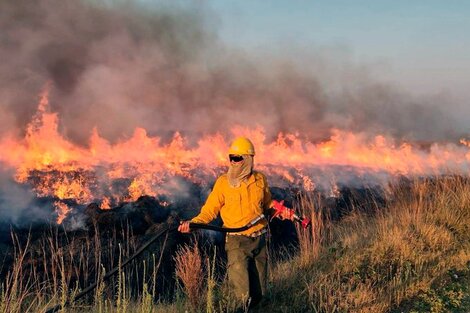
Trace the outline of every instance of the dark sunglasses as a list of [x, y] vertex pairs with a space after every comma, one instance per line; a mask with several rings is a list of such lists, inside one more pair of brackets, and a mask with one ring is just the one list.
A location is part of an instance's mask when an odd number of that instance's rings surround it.
[[244, 160], [242, 159], [244, 159], [242, 155], [236, 155], [230, 154], [229, 157], [230, 161], [233, 162], [240, 162]]

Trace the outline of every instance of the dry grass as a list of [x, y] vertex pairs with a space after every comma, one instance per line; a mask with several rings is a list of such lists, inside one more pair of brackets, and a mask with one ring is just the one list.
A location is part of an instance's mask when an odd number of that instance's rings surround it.
[[194, 311], [198, 311], [202, 306], [202, 305], [205, 300], [205, 290], [204, 286], [205, 278], [205, 272], [203, 266], [203, 261], [197, 246], [197, 242], [193, 242], [193, 244], [184, 246], [176, 253], [175, 260], [176, 264], [175, 269], [176, 275], [181, 281], [191, 309]]
[[321, 249], [324, 243], [329, 237], [330, 228], [329, 227], [330, 224], [327, 216], [324, 215], [323, 211], [319, 209], [319, 204], [320, 200], [319, 195], [304, 194], [300, 196], [300, 198], [295, 208], [302, 216], [305, 216], [311, 219], [311, 227], [307, 229], [303, 229], [299, 224], [296, 224], [299, 241], [300, 251], [299, 259], [302, 266], [307, 265], [316, 260], [321, 252]]
[[[48, 308], [57, 304], [64, 304], [79, 292], [79, 284], [85, 287], [96, 281], [104, 270], [101, 260], [107, 260], [106, 269], [108, 270], [117, 265], [112, 261], [117, 254], [121, 252], [121, 258], [126, 258], [135, 250], [136, 246], [129, 228], [124, 232], [122, 240], [126, 243], [121, 250], [117, 244], [118, 240], [115, 232], [105, 246], [99, 236], [92, 238], [87, 237], [82, 239], [68, 238], [68, 234], [51, 227], [50, 229], [36, 245], [31, 245], [31, 235], [23, 243], [16, 234], [12, 233], [14, 248], [14, 260], [10, 270], [1, 284], [1, 292], [0, 312], [43, 312]], [[122, 287], [121, 292], [129, 290], [128, 286], [131, 281], [135, 282], [135, 273], [131, 272], [121, 273], [116, 281], [111, 281], [109, 285]], [[104, 306], [100, 296], [95, 295], [99, 305]], [[97, 289], [103, 292], [105, 285], [101, 284]], [[121, 286], [118, 282], [122, 282]]]
[[[375, 209], [375, 214], [362, 214], [360, 208], [338, 222], [330, 222], [320, 210], [319, 199], [311, 195], [303, 195], [295, 208], [312, 218], [313, 228], [307, 231], [298, 228], [300, 253], [288, 261], [276, 264], [270, 271], [270, 285], [267, 304], [258, 312], [465, 312], [470, 309], [470, 272], [470, 180], [459, 177], [442, 177], [388, 186], [386, 205]], [[0, 289], [0, 312], [44, 312], [46, 308], [69, 299], [78, 291], [77, 280], [83, 287], [95, 281], [103, 272], [102, 263], [108, 270], [119, 264], [115, 260], [126, 258], [135, 251], [136, 245], [131, 239], [119, 249], [117, 236], [113, 235], [103, 243], [100, 234], [84, 241], [60, 237], [56, 231], [51, 230], [38, 248], [32, 249], [30, 241], [22, 242], [15, 235], [15, 260]], [[170, 304], [156, 303], [156, 277], [158, 262], [156, 257], [143, 263], [135, 264], [107, 284], [100, 284], [88, 303], [78, 303], [66, 312], [184, 312], [190, 310], [196, 312], [230, 312], [230, 299], [216, 277], [214, 266], [216, 260], [203, 257], [194, 243], [181, 249], [175, 259], [177, 276], [186, 297], [178, 297]], [[137, 294], [131, 294], [130, 285], [137, 282], [142, 287]], [[129, 231], [123, 238], [128, 239], [132, 237]]]
[[[281, 302], [293, 301], [297, 311], [329, 312], [387, 312], [398, 306], [403, 302], [430, 288], [435, 278], [441, 276], [452, 268], [463, 269], [470, 261], [470, 181], [459, 176], [416, 181], [410, 186], [400, 186], [393, 190], [387, 201], [388, 205], [373, 216], [358, 213], [352, 214], [338, 224], [326, 226], [328, 231], [318, 229], [317, 233], [323, 238], [316, 240], [316, 247], [304, 238], [301, 243], [302, 253], [288, 265], [283, 263], [277, 267], [272, 275], [274, 282], [272, 311], [289, 312], [288, 310], [278, 310], [277, 299]], [[279, 294], [294, 295], [288, 298]], [[315, 213], [315, 207], [310, 205], [310, 209]], [[310, 235], [306, 238], [314, 238], [314, 234]], [[318, 247], [318, 242], [323, 244]]]

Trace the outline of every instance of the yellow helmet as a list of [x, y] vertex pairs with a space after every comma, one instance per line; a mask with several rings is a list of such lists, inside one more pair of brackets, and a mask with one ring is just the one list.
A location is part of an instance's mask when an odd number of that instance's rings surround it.
[[253, 143], [247, 138], [245, 137], [237, 137], [232, 143], [229, 149], [229, 154], [234, 154], [241, 155], [246, 154], [255, 156], [255, 151]]

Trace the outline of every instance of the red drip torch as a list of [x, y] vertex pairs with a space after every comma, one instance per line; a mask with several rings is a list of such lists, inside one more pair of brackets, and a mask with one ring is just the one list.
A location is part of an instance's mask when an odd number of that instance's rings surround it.
[[310, 219], [305, 217], [301, 217], [296, 214], [294, 210], [289, 208], [284, 205], [284, 200], [280, 201], [281, 202], [274, 200], [272, 202], [272, 207], [275, 211], [275, 212], [272, 216], [272, 218], [279, 216], [289, 219], [292, 219], [301, 224], [303, 228], [307, 228], [307, 227], [311, 226], [311, 221]]

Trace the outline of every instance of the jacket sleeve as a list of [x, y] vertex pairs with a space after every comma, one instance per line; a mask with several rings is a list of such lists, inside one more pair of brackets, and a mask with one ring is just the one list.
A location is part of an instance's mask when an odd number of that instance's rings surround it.
[[212, 191], [209, 195], [206, 201], [199, 214], [190, 221], [192, 222], [199, 223], [203, 223], [207, 224], [214, 220], [218, 215], [222, 206], [225, 204], [225, 199], [222, 190], [223, 190], [222, 185], [222, 181], [220, 177], [216, 182]]

